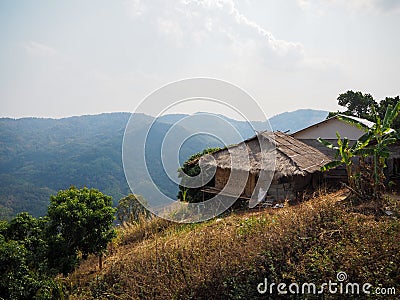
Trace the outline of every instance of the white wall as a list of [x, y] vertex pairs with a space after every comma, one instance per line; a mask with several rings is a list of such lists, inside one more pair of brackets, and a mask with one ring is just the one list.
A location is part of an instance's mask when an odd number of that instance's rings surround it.
[[349, 124], [343, 121], [334, 118], [325, 121], [325, 122], [319, 124], [293, 134], [292, 136], [297, 139], [316, 139], [320, 137], [324, 139], [332, 139], [337, 140], [336, 133], [337, 131], [342, 138], [346, 137], [350, 140], [356, 140], [364, 134], [364, 132], [355, 126]]

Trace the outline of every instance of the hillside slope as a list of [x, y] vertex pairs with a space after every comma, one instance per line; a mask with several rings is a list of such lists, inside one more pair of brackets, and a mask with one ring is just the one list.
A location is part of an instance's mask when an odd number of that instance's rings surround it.
[[[120, 230], [119, 238], [109, 249], [103, 270], [99, 271], [95, 257], [83, 263], [77, 271], [66, 279], [72, 299], [279, 299], [275, 285], [273, 294], [259, 294], [256, 287], [266, 279], [269, 284], [274, 283], [314, 283], [319, 290], [321, 284], [330, 281], [340, 283], [337, 278], [338, 272], [345, 272], [348, 277], [347, 282], [372, 285], [371, 293], [378, 287], [395, 288], [397, 294], [400, 290], [400, 242], [400, 220], [394, 217], [367, 215], [353, 211], [345, 204], [346, 190], [319, 197], [298, 205], [276, 210], [271, 209], [242, 212], [200, 224], [181, 225], [157, 219]], [[352, 299], [351, 295], [332, 295], [325, 287], [323, 299]], [[310, 295], [300, 295], [300, 299], [315, 299]], [[398, 200], [392, 203], [397, 209], [397, 217], [399, 204]], [[299, 295], [292, 295], [297, 300]]]

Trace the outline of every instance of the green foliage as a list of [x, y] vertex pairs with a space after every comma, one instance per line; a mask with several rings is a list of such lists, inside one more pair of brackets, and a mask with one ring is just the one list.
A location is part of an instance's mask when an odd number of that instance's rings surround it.
[[26, 250], [24, 246], [19, 243], [15, 241], [5, 241], [4, 237], [0, 235], [0, 273], [2, 274], [0, 278], [0, 296], [4, 298], [19, 298], [24, 296], [24, 289], [27, 284], [26, 284], [29, 280], [28, 273], [28, 269], [25, 262]]
[[64, 285], [54, 277], [60, 272], [66, 274], [72, 271], [78, 263], [81, 255], [85, 258], [89, 254], [101, 255], [106, 249], [107, 244], [115, 235], [113, 224], [115, 210], [112, 206], [111, 197], [105, 195], [97, 190], [88, 188], [78, 189], [72, 187], [67, 190], [61, 191], [55, 196], [51, 196], [51, 204], [48, 209], [48, 216], [41, 218], [36, 218], [25, 212], [19, 214], [10, 221], [0, 221], [0, 299], [61, 299], [64, 294]]
[[355, 179], [353, 172], [353, 159], [355, 156], [358, 149], [358, 143], [356, 143], [350, 147], [348, 138], [343, 138], [343, 141], [340, 135], [337, 131], [337, 146], [321, 138], [318, 138], [318, 141], [327, 147], [336, 151], [335, 155], [337, 159], [328, 163], [321, 167], [321, 171], [327, 171], [336, 167], [343, 164], [347, 167], [346, 168], [347, 174], [350, 187], [354, 189], [356, 184]]
[[150, 213], [143, 204], [147, 201], [140, 195], [129, 194], [129, 195], [121, 199], [120, 200], [117, 206], [117, 220], [122, 223], [125, 222], [133, 223], [138, 222], [142, 218], [147, 219], [151, 217]]
[[358, 91], [356, 92], [350, 90], [345, 93], [339, 95], [337, 99], [339, 105], [347, 108], [344, 114], [352, 115], [357, 117], [369, 119], [371, 115], [371, 108], [378, 105], [370, 94], [364, 94]]
[[8, 222], [3, 220], [0, 220], [0, 235], [4, 235], [3, 236], [5, 235], [8, 228]]
[[51, 277], [30, 267], [31, 259], [29, 253], [30, 251], [21, 242], [10, 240], [6, 242], [0, 234], [0, 273], [2, 274], [0, 277], [0, 299], [24, 299], [29, 300], [34, 299], [38, 299], [42, 300], [47, 299], [61, 299], [63, 292], [62, 287]]
[[26, 213], [22, 213], [13, 218], [9, 223], [3, 222], [0, 229], [0, 275], [0, 299], [49, 299], [60, 298], [62, 293], [47, 267], [47, 244], [43, 229], [46, 223], [45, 219], [36, 219]]
[[[78, 189], [71, 187], [70, 189], [59, 191], [57, 195], [51, 197], [48, 212], [49, 221], [48, 232], [51, 237], [49, 257], [50, 265], [57, 268], [65, 274], [71, 272], [78, 260], [78, 252], [82, 253], [84, 259], [90, 254], [100, 255], [106, 250], [106, 246], [116, 234], [113, 225], [115, 210], [112, 206], [112, 199], [95, 189], [90, 189], [86, 188]], [[60, 267], [60, 250], [64, 260]]]
[[[370, 189], [373, 192], [372, 197], [376, 199], [381, 199], [384, 188], [384, 184], [383, 184], [385, 177], [383, 171], [385, 164], [385, 159], [389, 157], [389, 151], [388, 146], [396, 142], [398, 138], [398, 133], [391, 128], [393, 123], [398, 116], [400, 109], [400, 102], [397, 102], [394, 107], [389, 104], [387, 108], [383, 119], [379, 116], [374, 107], [371, 107], [372, 114], [375, 123], [370, 129], [364, 126], [365, 134], [361, 136], [354, 146], [354, 153], [363, 159], [368, 156], [372, 157], [372, 173], [367, 169], [361, 170], [360, 178], [368, 177], [369, 172], [372, 174], [372, 182], [364, 182], [360, 183], [360, 186], [371, 186], [364, 188], [366, 191], [363, 196], [367, 196]], [[353, 119], [342, 116], [343, 120], [359, 127], [359, 128], [363, 128], [361, 124]]]
[[[183, 173], [191, 177], [194, 177], [200, 174], [201, 170], [197, 160], [202, 156], [208, 154], [213, 153], [222, 149], [222, 148], [217, 147], [215, 148], [207, 148], [202, 151], [192, 155], [185, 162], [182, 167], [178, 170], [179, 174], [178, 177], [182, 179], [182, 173]], [[178, 197], [181, 201], [194, 202], [202, 202], [202, 194], [199, 188], [189, 188], [191, 189], [186, 188], [184, 180], [182, 180], [179, 186], [179, 192]]]
[[46, 237], [45, 232], [48, 220], [47, 218], [36, 218], [25, 212], [19, 214], [9, 222], [7, 229], [5, 232], [5, 237], [9, 240], [19, 241], [28, 250], [26, 257], [29, 268], [42, 272], [48, 273], [47, 258], [48, 245], [47, 241], [48, 237]]
[[259, 230], [264, 227], [267, 222], [275, 222], [275, 220], [274, 219], [266, 221], [268, 220], [264, 217], [262, 218], [258, 218], [253, 216], [248, 218], [247, 218], [241, 222], [240, 223], [237, 229], [238, 235], [246, 237], [247, 236]]
[[[395, 107], [398, 102], [400, 101], [400, 97], [398, 96], [395, 97], [387, 97], [379, 102], [379, 106], [377, 110], [377, 112], [380, 118], [384, 120], [385, 116], [387, 110], [390, 104], [391, 107]], [[398, 116], [394, 118], [393, 122], [392, 120], [392, 125], [391, 127], [395, 129], [400, 129], [400, 117]]]
[[[370, 129], [361, 122], [349, 117], [339, 115], [338, 118], [355, 126], [365, 131], [365, 134], [358, 139], [353, 146], [350, 147], [347, 137], [342, 140], [338, 132], [337, 134], [338, 139], [336, 146], [320, 138], [318, 140], [327, 147], [336, 150], [336, 156], [338, 160], [329, 163], [322, 167], [323, 172], [342, 164], [346, 166], [347, 173], [350, 186], [354, 191], [358, 190], [357, 194], [360, 198], [369, 199], [381, 200], [384, 190], [384, 183], [385, 177], [383, 171], [385, 165], [385, 161], [389, 156], [389, 152], [388, 145], [395, 143], [398, 139], [398, 133], [391, 128], [399, 114], [400, 110], [400, 100], [393, 106], [388, 103], [383, 119], [380, 116], [376, 111], [375, 106], [371, 105], [370, 109], [374, 124]], [[358, 172], [354, 175], [353, 160], [355, 157], [359, 158], [360, 164]], [[367, 156], [372, 158], [372, 169], [371, 171], [369, 165], [366, 161]]]

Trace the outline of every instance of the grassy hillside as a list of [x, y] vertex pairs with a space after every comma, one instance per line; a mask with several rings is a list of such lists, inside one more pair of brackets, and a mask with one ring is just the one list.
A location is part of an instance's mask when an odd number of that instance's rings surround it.
[[[315, 283], [317, 287], [326, 281], [339, 282], [336, 277], [338, 272], [346, 272], [349, 283], [371, 283], [373, 293], [376, 287], [393, 287], [400, 293], [400, 240], [399, 200], [391, 200], [390, 205], [396, 216], [369, 214], [369, 207], [350, 208], [345, 199], [348, 192], [341, 191], [313, 199], [305, 203], [276, 210], [270, 209], [237, 213], [204, 223], [184, 225], [172, 223], [159, 219], [125, 228], [120, 230], [119, 237], [110, 248], [103, 270], [98, 271], [96, 258], [89, 259], [73, 274], [65, 280], [73, 299], [279, 299], [279, 295], [260, 295], [256, 288], [266, 277], [269, 283]], [[325, 289], [325, 299], [349, 299], [351, 295], [330, 295]], [[300, 299], [314, 299], [309, 295], [300, 295]]]

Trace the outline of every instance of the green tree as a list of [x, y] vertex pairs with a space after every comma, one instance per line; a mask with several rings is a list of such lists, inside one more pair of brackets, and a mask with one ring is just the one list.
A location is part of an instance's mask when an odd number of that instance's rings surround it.
[[1, 222], [0, 227], [0, 299], [59, 299], [62, 294], [62, 289], [52, 277], [53, 276], [47, 266], [47, 261], [46, 257], [47, 251], [47, 244], [44, 233], [45, 219], [36, 219], [27, 213], [21, 213], [9, 222]]
[[[201, 170], [198, 161], [201, 156], [212, 153], [222, 149], [217, 147], [215, 148], [208, 148], [189, 157], [183, 165], [178, 171], [179, 175], [177, 176], [182, 179], [182, 173], [183, 173], [191, 177], [194, 177], [200, 174]], [[178, 197], [181, 201], [194, 202], [202, 202], [202, 195], [199, 188], [189, 188], [191, 189], [186, 188], [184, 180], [182, 180], [179, 186], [179, 190]]]
[[22, 212], [10, 221], [5, 232], [5, 237], [9, 240], [19, 241], [28, 251], [26, 257], [28, 266], [32, 269], [39, 271], [42, 273], [51, 273], [47, 264], [48, 239], [45, 234], [48, 218], [35, 218], [27, 212]]
[[7, 241], [1, 234], [0, 237], [0, 299], [28, 299], [32, 294], [31, 289], [33, 288], [32, 279], [26, 261], [27, 250], [21, 243], [13, 240]]
[[337, 99], [339, 105], [348, 108], [343, 114], [350, 115], [362, 118], [369, 119], [373, 121], [371, 117], [372, 107], [377, 107], [378, 105], [370, 94], [364, 94], [359, 91], [355, 92], [351, 90], [346, 92], [339, 95]]
[[146, 209], [142, 203], [146, 202], [143, 196], [139, 195], [129, 194], [129, 195], [119, 200], [117, 207], [117, 218], [121, 223], [126, 222], [133, 223], [137, 222], [142, 218], [149, 219], [151, 216], [150, 212]]
[[49, 260], [53, 267], [58, 267], [60, 271], [66, 274], [72, 271], [78, 261], [78, 253], [80, 252], [84, 259], [90, 254], [95, 254], [99, 256], [99, 266], [102, 267], [101, 260], [102, 255], [106, 250], [107, 245], [116, 234], [113, 224], [115, 217], [115, 210], [112, 206], [112, 200], [110, 196], [105, 195], [97, 190], [85, 188], [79, 189], [72, 187], [70, 189], [59, 191], [56, 196], [51, 196], [48, 211], [49, 223], [48, 232], [52, 239], [50, 242]]
[[[398, 96], [394, 97], [387, 97], [379, 102], [379, 106], [377, 110], [377, 112], [380, 118], [383, 120], [385, 116], [387, 109], [389, 105], [393, 107], [395, 107], [398, 102], [400, 101], [400, 97]], [[394, 120], [393, 119], [392, 128], [397, 130], [400, 129], [400, 116], [397, 116]]]

